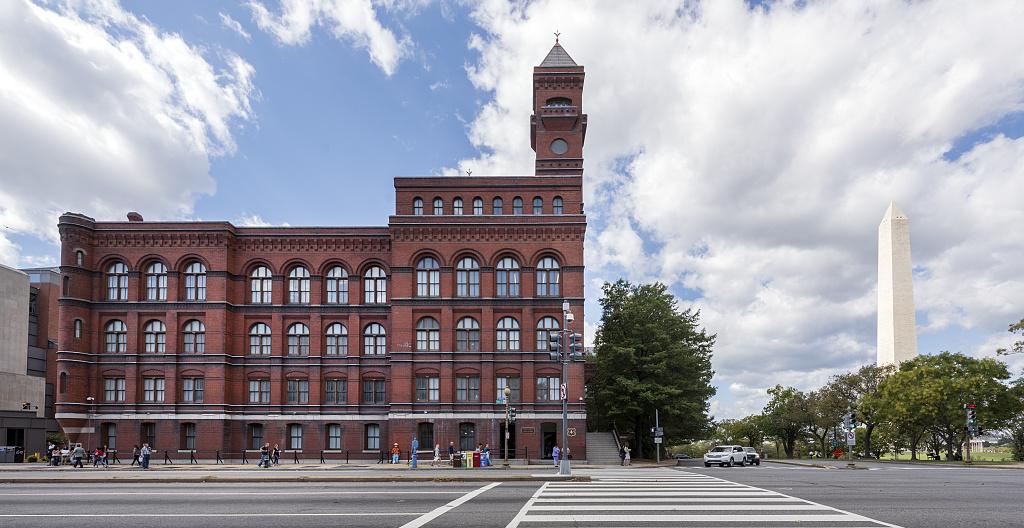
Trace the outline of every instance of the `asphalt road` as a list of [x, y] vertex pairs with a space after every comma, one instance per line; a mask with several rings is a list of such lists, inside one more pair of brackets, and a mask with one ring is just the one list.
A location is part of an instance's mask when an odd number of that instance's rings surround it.
[[259, 527], [327, 526], [408, 527], [493, 527], [528, 528], [601, 526], [830, 527], [1024, 527], [1021, 509], [1024, 499], [1024, 470], [879, 467], [871, 470], [820, 469], [764, 464], [759, 467], [577, 470], [593, 477], [593, 482], [546, 482], [270, 483], [0, 484], [0, 525], [4, 527], [165, 527], [196, 526]]

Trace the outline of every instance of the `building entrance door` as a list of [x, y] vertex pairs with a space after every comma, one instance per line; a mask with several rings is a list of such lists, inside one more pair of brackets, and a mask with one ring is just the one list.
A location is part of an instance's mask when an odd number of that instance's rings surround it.
[[[508, 442], [507, 446], [508, 450], [507, 458], [512, 459], [516, 458], [516, 429], [515, 424], [510, 424]], [[499, 429], [499, 445], [498, 449], [502, 454], [502, 458], [505, 458], [504, 452], [505, 446], [505, 442], [504, 438], [505, 434], [505, 423], [501, 421]]]
[[541, 438], [542, 442], [541, 446], [542, 450], [542, 458], [547, 459], [551, 459], [553, 449], [557, 442], [557, 424], [548, 422], [548, 423], [541, 423]]

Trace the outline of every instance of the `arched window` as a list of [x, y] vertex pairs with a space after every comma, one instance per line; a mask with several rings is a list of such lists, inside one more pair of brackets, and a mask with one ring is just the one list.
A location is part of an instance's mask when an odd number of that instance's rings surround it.
[[68, 376], [66, 372], [61, 372], [59, 376], [59, 380], [58, 391], [62, 394], [67, 392], [68, 384]]
[[567, 107], [572, 106], [570, 98], [560, 97], [554, 97], [548, 99], [545, 104], [546, 107]]
[[422, 297], [434, 297], [439, 296], [439, 265], [437, 260], [431, 257], [424, 257], [418, 261], [416, 269], [417, 285], [417, 296]]
[[363, 336], [364, 340], [364, 355], [386, 355], [386, 336], [384, 328], [380, 323], [371, 323], [365, 327]]
[[473, 200], [473, 215], [483, 215], [483, 201], [481, 197], [475, 197]]
[[513, 200], [513, 215], [523, 215], [523, 201], [521, 197], [516, 196]]
[[62, 281], [62, 296], [70, 296], [71, 292], [71, 278], [68, 276], [63, 276]]
[[153, 301], [162, 301], [167, 299], [167, 268], [162, 262], [154, 262], [147, 268], [146, 275], [146, 299]]
[[326, 286], [327, 290], [327, 304], [348, 304], [348, 274], [346, 270], [338, 265], [330, 269], [327, 274]]
[[494, 197], [492, 204], [492, 215], [503, 215], [503, 200], [499, 197]]
[[127, 328], [124, 322], [117, 320], [113, 320], [106, 325], [105, 332], [105, 349], [107, 353], [126, 353], [126, 348]]
[[413, 200], [413, 215], [423, 215], [423, 200], [418, 197]]
[[497, 326], [497, 351], [520, 351], [520, 327], [518, 321], [511, 317], [504, 317], [499, 320]]
[[252, 271], [250, 278], [251, 303], [259, 304], [268, 304], [272, 302], [272, 275], [270, 269], [265, 266], [259, 266]]
[[544, 317], [539, 320], [536, 330], [536, 351], [540, 352], [549, 350], [550, 336], [558, 332], [560, 326], [556, 318], [550, 317]]
[[500, 297], [520, 297], [520, 269], [518, 261], [511, 257], [504, 257], [498, 263], [496, 267], [496, 295]]
[[557, 215], [563, 215], [563, 199], [560, 197], [555, 197], [552, 201], [552, 214]]
[[457, 295], [461, 297], [480, 297], [480, 273], [478, 261], [471, 257], [463, 257], [457, 264], [456, 270], [457, 290]]
[[382, 268], [374, 266], [368, 269], [365, 274], [363, 281], [364, 293], [364, 302], [368, 304], [382, 304], [387, 302], [386, 274]]
[[541, 296], [559, 296], [560, 272], [560, 268], [558, 263], [553, 257], [544, 257], [539, 263], [536, 269], [536, 295]]
[[144, 328], [144, 351], [147, 353], [156, 353], [163, 354], [166, 350], [165, 346], [166, 342], [166, 328], [164, 323], [158, 320], [153, 320], [148, 322]]
[[289, 284], [288, 288], [289, 294], [289, 303], [294, 304], [307, 304], [310, 300], [310, 275], [308, 271], [305, 267], [299, 266], [292, 269], [289, 275]]
[[84, 264], [84, 259], [85, 255], [84, 251], [80, 250], [76, 250], [75, 253], [75, 259], [76, 265], [80, 267], [85, 265]]
[[439, 324], [437, 320], [431, 317], [424, 317], [419, 320], [416, 326], [416, 351], [439, 351]]
[[478, 322], [472, 317], [464, 317], [458, 321], [456, 328], [456, 350], [460, 352], [478, 352], [480, 349], [480, 327]]
[[453, 202], [453, 215], [463, 215], [463, 201], [461, 197], [456, 197]]
[[82, 330], [83, 324], [81, 319], [74, 319], [74, 337], [76, 340], [81, 339], [82, 335]]
[[326, 355], [347, 355], [348, 351], [347, 334], [347, 328], [342, 323], [333, 323], [326, 328]]
[[270, 327], [264, 323], [256, 323], [250, 327], [249, 334], [249, 355], [270, 355], [271, 351], [271, 334]]
[[433, 200], [433, 215], [443, 215], [443, 200], [439, 197], [435, 197]]
[[183, 329], [183, 352], [189, 354], [201, 354], [205, 352], [205, 326], [201, 321], [195, 320], [191, 320], [186, 323]]
[[185, 299], [192, 301], [202, 301], [206, 300], [206, 268], [201, 262], [192, 262], [185, 268]]
[[287, 345], [288, 355], [298, 355], [305, 356], [309, 354], [309, 329], [307, 325], [302, 323], [294, 323], [288, 327], [287, 334]]
[[543, 200], [540, 196], [533, 198], [532, 210], [532, 214], [537, 215], [543, 214]]
[[128, 270], [126, 265], [121, 262], [116, 262], [109, 266], [107, 280], [108, 300], [127, 300], [128, 296]]

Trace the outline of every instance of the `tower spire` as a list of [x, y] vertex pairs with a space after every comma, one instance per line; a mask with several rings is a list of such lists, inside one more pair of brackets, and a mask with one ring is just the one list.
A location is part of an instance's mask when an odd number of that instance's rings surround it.
[[537, 175], [583, 175], [583, 148], [588, 116], [582, 112], [582, 100], [584, 80], [584, 68], [576, 63], [559, 43], [560, 31], [554, 31], [556, 41], [539, 66], [535, 67], [533, 77], [534, 113], [531, 117], [531, 146], [536, 153], [535, 171]]

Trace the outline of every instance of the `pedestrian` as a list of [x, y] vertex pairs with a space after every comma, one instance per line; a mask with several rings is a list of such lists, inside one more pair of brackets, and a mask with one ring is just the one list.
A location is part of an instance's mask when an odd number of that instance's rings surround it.
[[95, 447], [93, 454], [93, 465], [94, 469], [98, 465], [102, 465], [102, 460], [105, 453], [101, 447]]
[[482, 458], [486, 461], [481, 465], [486, 466], [491, 466], [491, 461], [490, 456], [491, 450], [488, 443], [484, 445], [482, 454]]
[[624, 447], [620, 447], [619, 453], [620, 461], [620, 466], [624, 466], [625, 464], [625, 458], [626, 454], [625, 449]]
[[61, 460], [61, 451], [58, 447], [54, 446], [51, 450], [50, 455], [50, 466], [60, 466]]
[[273, 451], [272, 450], [273, 464], [275, 466], [279, 465], [281, 453], [281, 451], [278, 444], [274, 444]]
[[433, 460], [431, 464], [432, 468], [440, 463], [440, 451], [439, 444], [435, 444], [435, 446], [433, 452]]
[[400, 455], [401, 451], [398, 443], [396, 442], [391, 449], [391, 464], [399, 464]]
[[448, 447], [448, 451], [449, 461], [452, 466], [454, 466], [454, 456], [455, 450], [453, 441], [452, 443], [451, 441]]
[[257, 468], [270, 468], [270, 443], [266, 443], [260, 447], [260, 458]]
[[110, 452], [107, 445], [103, 445], [103, 452], [102, 459], [101, 461], [105, 469], [109, 469], [109, 460]]
[[137, 464], [141, 466], [140, 455], [140, 449], [139, 445], [133, 445], [132, 458], [133, 456], [130, 466], [131, 467]]
[[559, 458], [561, 453], [559, 448], [557, 444], [553, 447], [552, 454], [554, 464], [555, 468], [559, 466]]
[[85, 450], [79, 444], [75, 446], [72, 452], [72, 459], [74, 463], [73, 467], [80, 468], [84, 468], [83, 461], [84, 456], [85, 458]]
[[152, 454], [152, 450], [148, 443], [143, 443], [143, 444], [140, 450], [141, 462], [141, 467], [144, 471], [149, 469], [150, 459]]
[[625, 466], [630, 466], [631, 464], [631, 458], [630, 456], [631, 450], [629, 446], [625, 446], [624, 449], [624, 462]]

